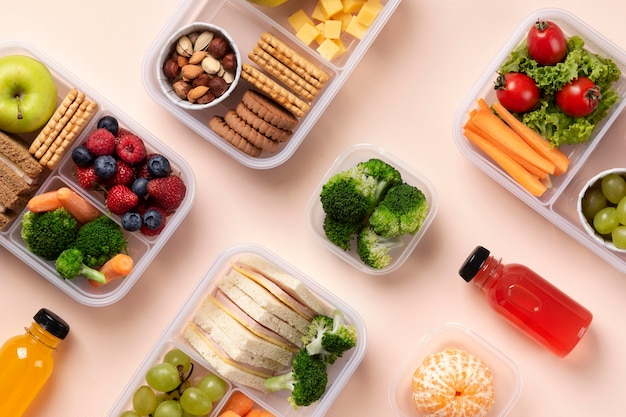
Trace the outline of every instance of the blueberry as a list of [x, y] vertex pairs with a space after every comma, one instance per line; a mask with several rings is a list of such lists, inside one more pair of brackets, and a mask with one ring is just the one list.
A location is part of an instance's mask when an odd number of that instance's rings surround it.
[[170, 164], [168, 159], [162, 155], [155, 155], [150, 157], [147, 163], [147, 168], [150, 175], [154, 177], [166, 177], [170, 172]]
[[159, 228], [162, 224], [163, 220], [162, 214], [158, 210], [152, 209], [148, 209], [143, 216], [143, 223], [147, 229], [151, 230], [155, 230]]
[[147, 195], [147, 186], [149, 181], [147, 178], [141, 177], [134, 180], [131, 186], [131, 190], [139, 197], [143, 197]]
[[119, 126], [117, 119], [112, 116], [102, 116], [104, 117], [100, 118], [97, 124], [97, 128], [104, 128], [111, 132], [115, 137], [118, 134]]
[[121, 220], [122, 226], [125, 230], [130, 231], [136, 231], [140, 229], [142, 225], [142, 217], [139, 213], [135, 212], [126, 212], [121, 216]]
[[93, 156], [86, 146], [81, 145], [76, 147], [72, 151], [72, 159], [77, 166], [84, 168], [89, 167], [93, 162]]
[[117, 162], [113, 156], [109, 155], [102, 155], [97, 157], [94, 161], [94, 170], [96, 174], [99, 178], [103, 180], [108, 179], [112, 177], [116, 174], [117, 170]]

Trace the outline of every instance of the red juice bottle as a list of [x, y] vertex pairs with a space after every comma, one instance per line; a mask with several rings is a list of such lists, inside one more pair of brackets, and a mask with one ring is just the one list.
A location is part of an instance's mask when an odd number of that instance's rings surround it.
[[525, 266], [517, 264], [502, 264], [500, 259], [496, 259], [485, 247], [477, 246], [460, 268], [459, 273], [466, 282], [472, 282], [486, 293], [490, 305], [516, 327], [560, 357], [564, 357], [575, 347], [590, 325], [593, 316], [588, 310], [543, 278]]

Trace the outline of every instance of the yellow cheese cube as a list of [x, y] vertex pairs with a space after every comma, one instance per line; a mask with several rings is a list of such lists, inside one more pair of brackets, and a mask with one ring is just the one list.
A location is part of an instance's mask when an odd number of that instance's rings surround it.
[[358, 22], [358, 19], [354, 16], [353, 16], [345, 31], [349, 34], [353, 36], [358, 39], [362, 39], [368, 29], [368, 27]]
[[324, 37], [325, 27], [325, 22], [320, 22], [314, 27], [318, 30], [319, 34], [315, 40], [318, 44], [321, 44], [326, 38]]
[[342, 22], [339, 20], [334, 20], [330, 19], [325, 21], [324, 30], [324, 37], [328, 39], [337, 39], [341, 37]]
[[333, 20], [338, 20], [342, 21], [342, 33], [346, 28], [350, 21], [354, 15], [350, 13], [343, 12], [339, 12], [333, 16]]
[[296, 33], [296, 37], [298, 37], [301, 41], [307, 45], [311, 44], [320, 34], [319, 30], [311, 23], [306, 22]]
[[300, 31], [301, 28], [307, 23], [314, 27], [314, 23], [308, 15], [303, 9], [299, 9], [299, 10], [293, 13], [292, 15], [288, 16], [288, 21], [294, 30], [296, 32]]
[[365, 0], [343, 0], [343, 12], [352, 14], [358, 12], [362, 6], [365, 2]]
[[341, 41], [337, 39], [325, 39], [320, 45], [317, 49], [317, 52], [322, 56], [328, 60], [331, 61], [341, 54], [341, 53], [345, 52], [345, 47]]
[[337, 13], [343, 10], [343, 5], [341, 0], [319, 0], [319, 5], [322, 13], [326, 19], [330, 19]]
[[377, 0], [367, 0], [363, 5], [357, 15], [356, 14], [358, 22], [365, 26], [369, 27], [373, 22], [380, 12], [384, 6]]
[[311, 18], [318, 21], [318, 22], [322, 22], [326, 20], [327, 18], [322, 10], [320, 3], [321, 0], [319, 0], [316, 4], [311, 14]]

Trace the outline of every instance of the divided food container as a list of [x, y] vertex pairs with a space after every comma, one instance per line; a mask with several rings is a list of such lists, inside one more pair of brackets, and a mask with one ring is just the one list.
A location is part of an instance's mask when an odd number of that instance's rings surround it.
[[[381, 0], [384, 6], [361, 40], [346, 34], [342, 36], [347, 52], [330, 62], [324, 58], [311, 46], [307, 46], [295, 36], [294, 32], [287, 18], [302, 7], [308, 14], [312, 12], [317, 0], [307, 0], [289, 1], [277, 7], [257, 6], [245, 0], [222, 0], [218, 1], [200, 0], [184, 0], [179, 6], [154, 41], [145, 55], [142, 69], [144, 85], [149, 96], [181, 122], [216, 147], [245, 166], [256, 169], [270, 169], [285, 163], [296, 151], [389, 19], [401, 0]], [[275, 153], [264, 153], [257, 157], [251, 157], [240, 151], [213, 132], [208, 125], [210, 119], [217, 114], [222, 116], [240, 102], [243, 92], [252, 86], [247, 82], [240, 79], [237, 89], [223, 103], [210, 109], [199, 111], [185, 110], [176, 106], [162, 92], [159, 86], [160, 70], [157, 64], [159, 56], [165, 46], [170, 35], [183, 26], [196, 21], [209, 22], [225, 29], [230, 34], [240, 51], [244, 63], [252, 63], [247, 56], [257, 43], [262, 33], [269, 32], [275, 35], [297, 52], [328, 73], [330, 77], [318, 95], [311, 103], [311, 108], [299, 121], [290, 139], [279, 147]]]
[[411, 384], [414, 372], [428, 355], [449, 348], [455, 348], [464, 350], [480, 358], [492, 373], [494, 382], [495, 402], [487, 417], [504, 417], [509, 413], [521, 394], [522, 386], [522, 379], [520, 371], [515, 363], [489, 342], [470, 328], [459, 323], [449, 322], [435, 327], [426, 334], [407, 357], [405, 361], [395, 374], [389, 386], [388, 401], [395, 415], [399, 417], [406, 417], [417, 416], [412, 401]]
[[[593, 239], [585, 230], [578, 217], [577, 210], [578, 195], [587, 181], [598, 173], [607, 169], [623, 166], [624, 137], [623, 125], [616, 123], [626, 104], [626, 53], [621, 49], [594, 29], [567, 11], [553, 8], [536, 10], [522, 22], [486, 69], [459, 107], [454, 117], [453, 131], [456, 144], [462, 154], [486, 174], [524, 202], [621, 272], [626, 272], [626, 254], [612, 251]], [[585, 48], [592, 52], [612, 59], [622, 72], [622, 76], [613, 86], [620, 99], [611, 109], [606, 117], [596, 127], [589, 140], [585, 143], [564, 146], [560, 148], [571, 160], [568, 171], [561, 175], [551, 177], [551, 186], [539, 199], [528, 193], [486, 155], [470, 143], [463, 135], [463, 126], [468, 118], [468, 112], [476, 106], [476, 100], [481, 97], [489, 104], [495, 102], [494, 82], [497, 77], [497, 70], [513, 49], [523, 42], [529, 29], [538, 19], [554, 21], [561, 27], [567, 37], [578, 35], [585, 41]]]
[[[133, 132], [144, 140], [148, 153], [157, 152], [169, 158], [173, 174], [178, 174], [183, 180], [187, 189], [184, 199], [175, 213], [168, 217], [166, 226], [159, 235], [148, 237], [138, 232], [124, 232], [128, 243], [128, 254], [133, 258], [134, 266], [132, 273], [127, 277], [100, 287], [91, 286], [84, 277], [78, 277], [72, 280], [64, 280], [56, 273], [53, 262], [44, 260], [30, 253], [20, 235], [22, 212], [9, 227], [0, 232], [0, 244], [31, 267], [52, 284], [75, 300], [87, 306], [100, 307], [115, 303], [126, 295], [179, 226], [190, 210], [195, 197], [195, 180], [191, 167], [178, 155], [153, 135], [137, 124], [90, 87], [74, 77], [71, 73], [32, 46], [21, 42], [12, 41], [0, 43], [0, 56], [19, 54], [31, 56], [43, 62], [50, 70], [56, 82], [60, 102], [71, 88], [76, 87], [90, 99], [97, 102], [99, 106], [97, 113], [74, 143], [73, 147], [80, 145], [89, 133], [96, 128], [97, 121], [102, 117], [108, 115], [116, 117], [119, 125]], [[80, 187], [74, 176], [74, 164], [71, 158], [71, 151], [68, 151], [55, 169], [47, 172], [36, 194], [54, 190], [62, 186], [66, 186], [80, 194], [92, 203], [104, 214], [108, 214], [119, 224], [119, 216], [109, 214], [104, 204], [104, 195], [102, 191], [94, 190], [86, 191]]]
[[[257, 255], [296, 278], [328, 304], [342, 311], [347, 322], [354, 325], [358, 334], [357, 345], [346, 353], [328, 368], [329, 378], [327, 389], [322, 398], [312, 405], [295, 410], [287, 403], [287, 392], [263, 393], [228, 381], [230, 390], [221, 401], [225, 401], [234, 390], [240, 390], [253, 399], [257, 406], [268, 410], [278, 417], [298, 416], [307, 417], [320, 417], [326, 413], [349, 380], [364, 357], [366, 348], [366, 329], [363, 320], [354, 309], [273, 253], [260, 245], [243, 243], [229, 248], [220, 255], [205, 274], [175, 317], [148, 354], [108, 414], [109, 417], [117, 417], [124, 411], [132, 408], [132, 397], [135, 390], [145, 383], [146, 372], [155, 364], [161, 361], [166, 352], [173, 348], [179, 348], [188, 354], [196, 366], [194, 373], [216, 372], [183, 337], [183, 329], [192, 320], [203, 301], [209, 295], [215, 292], [215, 282], [232, 268], [231, 263], [241, 256], [247, 254]], [[222, 402], [214, 405], [210, 417], [217, 416]]]

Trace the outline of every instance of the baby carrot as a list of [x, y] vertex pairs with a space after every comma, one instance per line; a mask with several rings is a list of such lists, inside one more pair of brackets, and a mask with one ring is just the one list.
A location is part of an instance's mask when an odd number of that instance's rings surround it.
[[131, 273], [134, 266], [133, 259], [128, 255], [120, 253], [114, 256], [100, 267], [99, 271], [104, 274], [106, 281], [105, 283], [99, 283], [93, 280], [87, 281], [94, 286], [101, 286], [114, 280], [126, 277]]
[[227, 410], [223, 412], [217, 417], [242, 417], [242, 416], [231, 410]]
[[246, 413], [244, 417], [261, 417], [263, 412], [261, 409], [257, 408], [253, 408], [247, 413]]
[[27, 205], [27, 209], [35, 213], [39, 213], [43, 212], [52, 211], [62, 207], [62, 202], [58, 199], [56, 190], [54, 191], [50, 191], [34, 196], [28, 201]]
[[60, 187], [57, 191], [57, 197], [61, 202], [64, 208], [69, 212], [81, 223], [86, 223], [101, 215], [100, 211], [88, 201], [77, 193], [67, 187]]
[[234, 391], [228, 399], [225, 404], [223, 408], [224, 411], [232, 411], [239, 415], [239, 416], [243, 416], [247, 413], [252, 409], [254, 405], [254, 401], [241, 391]]

